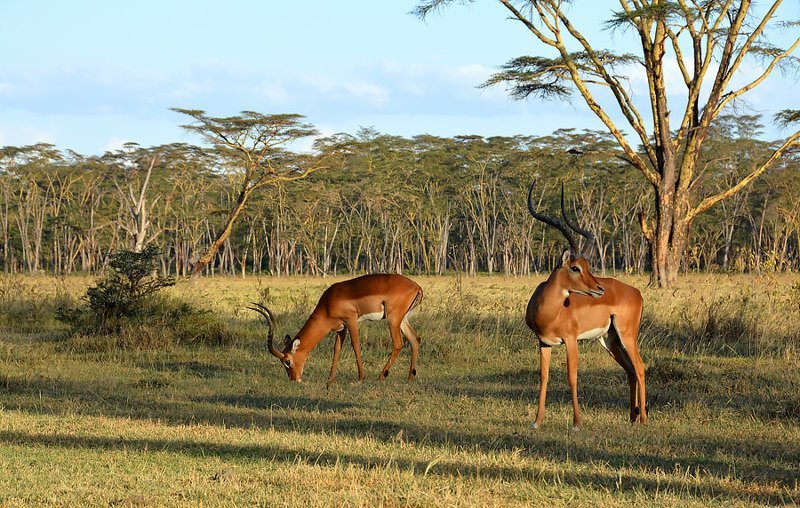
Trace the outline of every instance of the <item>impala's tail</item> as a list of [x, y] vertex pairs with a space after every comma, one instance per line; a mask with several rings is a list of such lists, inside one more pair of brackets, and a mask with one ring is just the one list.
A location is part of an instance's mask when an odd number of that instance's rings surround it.
[[417, 292], [417, 293], [408, 310], [405, 315], [408, 316], [418, 305], [422, 300], [423, 296], [423, 293], [421, 289]]

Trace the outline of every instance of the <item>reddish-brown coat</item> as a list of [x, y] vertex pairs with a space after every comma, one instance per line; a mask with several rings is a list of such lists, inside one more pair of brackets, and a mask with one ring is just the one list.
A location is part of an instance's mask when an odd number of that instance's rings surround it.
[[533, 427], [540, 426], [544, 418], [547, 382], [549, 378], [550, 351], [551, 346], [564, 343], [567, 350], [567, 373], [572, 394], [573, 410], [573, 427], [578, 428], [581, 423], [577, 399], [577, 341], [584, 338], [601, 338], [604, 345], [626, 372], [630, 389], [630, 416], [632, 423], [638, 418], [641, 423], [647, 423], [645, 396], [644, 366], [639, 354], [637, 341], [642, 311], [642, 298], [639, 290], [612, 278], [597, 278], [592, 275], [588, 264], [583, 257], [573, 257], [566, 252], [562, 265], [554, 270], [548, 279], [537, 287], [529, 302], [526, 313], [526, 323], [539, 339], [540, 351], [540, 390], [537, 416]]
[[419, 338], [407, 319], [409, 312], [422, 300], [422, 289], [417, 283], [404, 276], [396, 274], [369, 274], [333, 284], [323, 293], [315, 308], [298, 333], [292, 339], [287, 335], [282, 360], [290, 380], [301, 381], [304, 364], [312, 350], [331, 332], [337, 332], [334, 347], [334, 356], [328, 385], [335, 379], [341, 346], [345, 333], [349, 330], [352, 344], [355, 352], [359, 381], [363, 382], [365, 375], [361, 359], [358, 326], [359, 318], [380, 313], [388, 323], [394, 346], [388, 362], [381, 372], [380, 379], [384, 379], [403, 345], [403, 334], [409, 342], [412, 352], [409, 380], [415, 378], [419, 346]]

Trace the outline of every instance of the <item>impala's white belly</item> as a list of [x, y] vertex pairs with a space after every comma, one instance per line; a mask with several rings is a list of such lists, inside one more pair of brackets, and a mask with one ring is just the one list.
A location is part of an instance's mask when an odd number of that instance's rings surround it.
[[367, 313], [362, 315], [357, 318], [359, 322], [364, 320], [375, 321], [379, 321], [384, 319], [384, 310], [379, 312]]
[[610, 320], [609, 322], [605, 327], [588, 330], [578, 335], [577, 340], [594, 339], [602, 337], [606, 335], [611, 324]]
[[[588, 330], [581, 333], [577, 336], [577, 340], [592, 339], [600, 338], [606, 336], [611, 325], [611, 319], [605, 327]], [[546, 338], [537, 336], [538, 339], [543, 343], [549, 346], [555, 346], [565, 343], [561, 337]]]

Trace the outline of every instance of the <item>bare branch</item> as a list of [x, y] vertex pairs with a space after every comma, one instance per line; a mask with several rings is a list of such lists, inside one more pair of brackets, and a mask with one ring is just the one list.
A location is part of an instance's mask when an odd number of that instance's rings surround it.
[[752, 89], [764, 81], [781, 62], [789, 60], [797, 64], [797, 59], [789, 55], [800, 45], [800, 36], [794, 42], [787, 50], [780, 52], [775, 48], [753, 47], [751, 51], [756, 51], [761, 54], [768, 55], [773, 55], [772, 59], [764, 72], [755, 79], [742, 87], [725, 95], [716, 108], [716, 114], [719, 114], [726, 105], [743, 94]]
[[766, 161], [757, 168], [743, 178], [735, 185], [717, 194], [705, 198], [693, 209], [687, 214], [687, 220], [690, 221], [716, 204], [723, 200], [728, 198], [743, 189], [771, 167], [783, 154], [791, 148], [800, 146], [800, 131], [797, 131], [780, 145]]

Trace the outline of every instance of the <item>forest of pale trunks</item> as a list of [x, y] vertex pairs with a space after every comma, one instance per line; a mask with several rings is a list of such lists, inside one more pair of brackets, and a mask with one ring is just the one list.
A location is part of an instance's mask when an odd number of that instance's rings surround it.
[[[340, 134], [315, 141], [313, 157], [322, 158], [334, 149], [341, 155], [304, 179], [265, 187], [256, 192], [206, 273], [244, 274], [322, 274], [384, 271], [435, 274], [454, 272], [523, 275], [548, 269], [564, 248], [560, 236], [530, 218], [524, 201], [529, 184], [536, 181], [534, 197], [540, 209], [558, 214], [559, 187], [564, 181], [568, 210], [597, 235], [595, 267], [600, 272], [642, 273], [648, 269], [648, 249], [637, 220], [638, 212], [652, 213], [653, 199], [641, 176], [623, 161], [614, 139], [598, 131], [560, 130], [543, 137], [418, 136], [405, 138], [363, 129], [354, 135]], [[210, 150], [180, 143], [146, 148], [131, 143], [122, 150], [100, 156], [87, 156], [43, 144], [0, 148], [0, 261], [5, 273], [93, 273], [104, 267], [109, 252], [133, 247], [132, 207], [150, 161], [157, 159], [146, 194], [143, 240], [162, 248], [161, 267], [165, 274], [186, 275], [199, 254], [215, 237], [237, 196], [236, 169]], [[750, 272], [797, 270], [799, 263], [800, 212], [793, 202], [800, 193], [800, 163], [797, 154], [789, 154], [751, 185], [701, 216], [693, 226], [684, 269]], [[770, 152], [771, 143], [759, 140], [759, 116], [722, 116], [704, 147], [699, 184], [708, 194], [729, 185]]]

